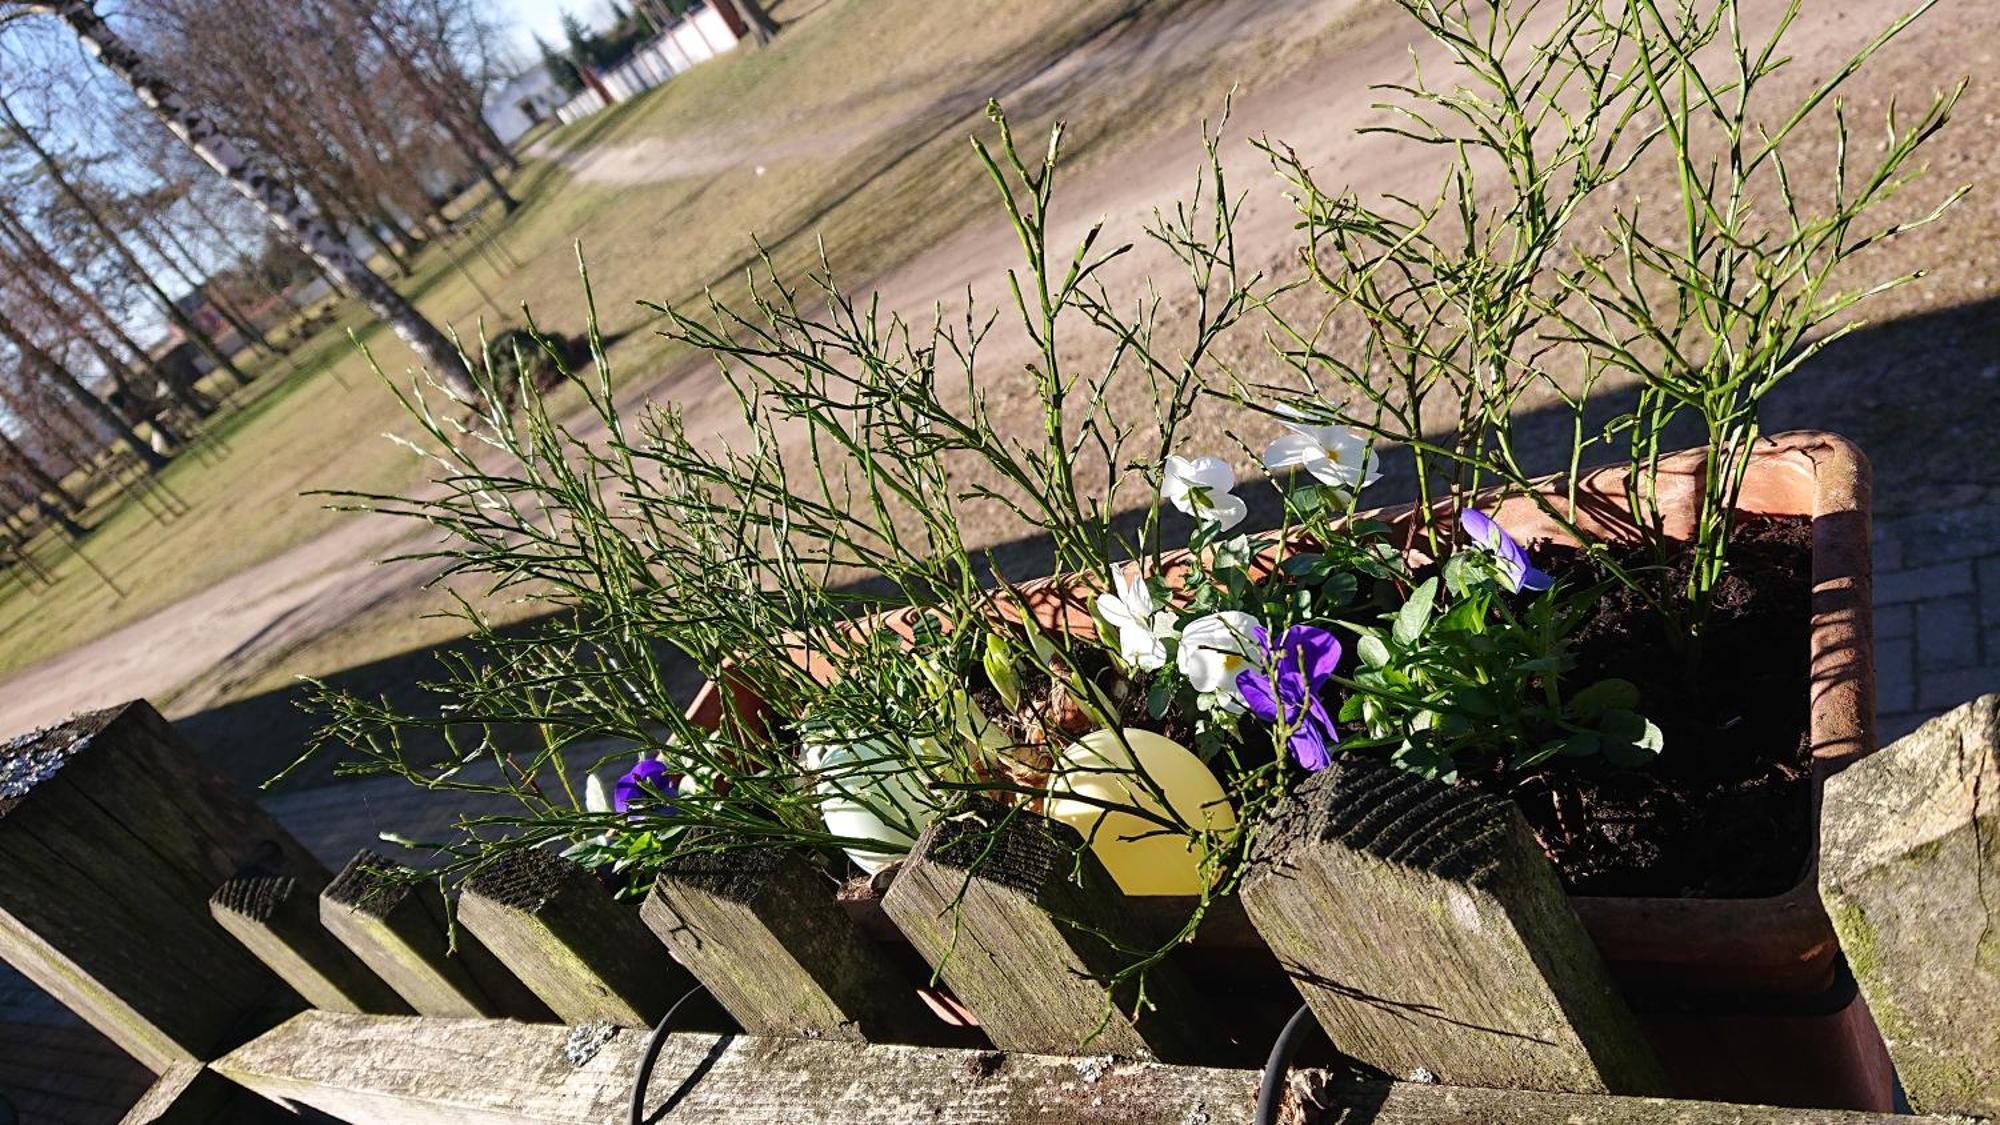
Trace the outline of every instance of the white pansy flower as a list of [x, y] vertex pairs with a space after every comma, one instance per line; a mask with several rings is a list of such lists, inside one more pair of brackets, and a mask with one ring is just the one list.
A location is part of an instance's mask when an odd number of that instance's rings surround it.
[[1216, 695], [1225, 710], [1239, 712], [1245, 709], [1236, 680], [1241, 673], [1254, 667], [1253, 659], [1261, 650], [1254, 631], [1262, 624], [1250, 614], [1239, 611], [1221, 611], [1196, 619], [1183, 628], [1177, 664], [1197, 692]]
[[1136, 566], [1113, 572], [1114, 591], [1098, 595], [1096, 606], [1103, 620], [1117, 630], [1121, 657], [1132, 667], [1145, 671], [1155, 671], [1165, 666], [1167, 658], [1165, 639], [1174, 634], [1173, 614], [1156, 606], [1151, 592]]
[[1301, 466], [1326, 486], [1356, 491], [1380, 479], [1379, 459], [1369, 446], [1366, 435], [1351, 427], [1338, 425], [1326, 426], [1280, 420], [1290, 432], [1275, 439], [1265, 450], [1263, 462], [1268, 471]]
[[1220, 458], [1209, 456], [1190, 459], [1171, 455], [1164, 462], [1161, 494], [1177, 509], [1199, 520], [1216, 522], [1220, 531], [1227, 531], [1243, 521], [1248, 515], [1246, 502], [1231, 494], [1235, 484], [1234, 470]]

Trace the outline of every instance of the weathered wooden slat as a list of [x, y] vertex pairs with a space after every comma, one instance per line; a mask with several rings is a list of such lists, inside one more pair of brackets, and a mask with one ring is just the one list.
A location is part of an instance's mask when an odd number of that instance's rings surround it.
[[1140, 930], [1124, 907], [1124, 896], [1074, 830], [1053, 820], [981, 801], [934, 823], [920, 837], [883, 900], [883, 909], [980, 1022], [994, 1044], [1005, 1049], [1054, 1053], [1100, 1051], [1131, 1057], [1189, 1061], [1205, 1057], [1201, 1004], [1192, 986], [1170, 962], [1154, 965], [1145, 982], [1149, 1011], [1134, 1012], [1134, 981], [1112, 988], [1105, 983], [1160, 938]]
[[121, 1125], [298, 1125], [299, 1117], [217, 1074], [203, 1063], [181, 1063], [172, 1065], [122, 1118]]
[[[1033, 1121], [1057, 1125], [1183, 1125], [1247, 1121], [1259, 1078], [1258, 1072], [1126, 1061], [801, 1039], [678, 1034], [668, 1036], [648, 1091], [648, 1107], [673, 1107], [664, 1120], [708, 1125], [903, 1125], [911, 1121], [980, 1125]], [[213, 1064], [225, 1076], [269, 1097], [293, 1100], [343, 1121], [388, 1125], [462, 1125], [533, 1122], [537, 1125], [602, 1125], [626, 1120], [626, 1104], [647, 1036], [639, 1031], [614, 1032], [602, 1040], [581, 1029], [474, 1020], [434, 1020], [308, 1012]], [[1643, 1098], [1461, 1088], [1427, 1084], [1334, 1082], [1321, 1071], [1293, 1074], [1285, 1120], [1347, 1121], [1391, 1125], [1765, 1125], [1963, 1125], [1960, 1119], [1898, 1117]]]
[[210, 912], [217, 922], [311, 1005], [324, 1010], [376, 1014], [412, 1014], [412, 1009], [347, 947], [328, 932], [321, 920], [318, 899], [322, 881], [291, 876], [250, 876], [225, 882], [210, 899]]
[[950, 1032], [920, 1000], [914, 987], [835, 901], [833, 881], [808, 852], [771, 847], [716, 854], [691, 854], [668, 861], [641, 909], [643, 921], [748, 1032], [759, 1035], [796, 1035], [880, 1042], [929, 1043], [944, 1041]]
[[507, 1017], [552, 1022], [556, 1017], [472, 935], [450, 929], [442, 894], [433, 882], [407, 879], [407, 872], [375, 853], [361, 851], [319, 896], [320, 917], [325, 927], [420, 1015], [448, 1017]]
[[507, 854], [466, 881], [459, 898], [459, 922], [533, 991], [564, 1022], [578, 1024], [602, 1021], [629, 1027], [650, 1027], [695, 981], [640, 922], [636, 907], [621, 906], [593, 876], [568, 860], [544, 850], [519, 850]]
[[1338, 759], [1308, 781], [1262, 826], [1240, 894], [1246, 910], [1336, 1045], [1349, 1055], [1398, 1077], [1422, 1072], [1460, 1085], [1582, 1092], [1654, 1093], [1665, 1089], [1661, 1071], [1517, 809], [1511, 803], [1427, 780], [1380, 764]]
[[2000, 1116], [2000, 695], [1987, 695], [1923, 725], [1913, 733], [1828, 780], [1824, 793], [1819, 878], [1821, 893], [1864, 997], [1880, 1028], [1912, 1106], [1925, 1111]]
[[77, 718], [0, 747], [0, 956], [157, 1073], [179, 1063], [211, 1058], [302, 1007], [302, 1001], [214, 921], [205, 902], [215, 886], [248, 870], [324, 878], [324, 869], [249, 797], [203, 763], [151, 706], [137, 702]]

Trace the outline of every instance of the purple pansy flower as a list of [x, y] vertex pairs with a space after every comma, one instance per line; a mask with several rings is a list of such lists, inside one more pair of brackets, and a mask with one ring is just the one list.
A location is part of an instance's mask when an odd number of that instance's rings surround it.
[[[614, 789], [613, 800], [615, 812], [624, 813], [637, 803], [655, 800], [659, 797], [671, 798], [677, 795], [678, 784], [665, 763], [654, 759], [643, 759], [619, 779]], [[658, 810], [671, 816], [676, 810], [669, 801]]]
[[1552, 577], [1532, 565], [1520, 544], [1490, 518], [1477, 510], [1468, 508], [1459, 513], [1459, 525], [1476, 544], [1493, 556], [1503, 577], [1513, 592], [1548, 590], [1553, 584]]
[[1288, 628], [1274, 647], [1262, 625], [1250, 630], [1262, 654], [1261, 666], [1238, 674], [1237, 685], [1248, 711], [1265, 722], [1278, 723], [1282, 705], [1284, 724], [1291, 729], [1287, 745], [1300, 766], [1314, 773], [1327, 767], [1338, 734], [1333, 721], [1319, 698], [1319, 688], [1333, 675], [1342, 651], [1339, 641], [1328, 631], [1313, 626], [1299, 625]]

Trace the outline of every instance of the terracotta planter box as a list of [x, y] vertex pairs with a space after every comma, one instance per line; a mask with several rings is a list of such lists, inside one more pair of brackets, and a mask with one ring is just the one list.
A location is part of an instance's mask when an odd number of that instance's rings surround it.
[[[1811, 853], [1816, 853], [1819, 789], [1824, 778], [1875, 749], [1873, 697], [1868, 466], [1858, 449], [1837, 435], [1797, 431], [1766, 440], [1758, 452], [1738, 506], [1743, 515], [1810, 518], [1812, 598], [1810, 743], [1815, 761]], [[1721, 899], [1572, 896], [1572, 904], [1616, 976], [1642, 991], [1806, 995], [1821, 993], [1833, 986], [1839, 947], [1816, 892], [1816, 862], [1809, 861], [1790, 890], [1767, 898]], [[1639, 537], [1625, 510], [1622, 466], [1588, 473], [1579, 487], [1580, 526], [1604, 541], [1633, 541]], [[1666, 458], [1656, 487], [1670, 538], [1686, 538], [1692, 526], [1700, 458], [1697, 450]], [[1085, 600], [1070, 583], [1049, 579], [1022, 588], [1029, 608], [1043, 623], [1082, 632], [1092, 627]], [[1515, 496], [1491, 514], [1518, 539], [1564, 538], [1530, 499]], [[713, 726], [723, 711], [717, 685], [705, 686], [689, 710], [691, 719]], [[902, 610], [871, 620], [866, 627], [887, 627], [908, 637], [911, 614]], [[742, 685], [732, 685], [740, 710], [752, 714], [759, 704]], [[824, 675], [832, 670], [811, 654], [800, 654], [801, 665]], [[1410, 518], [1406, 508], [1373, 513], [1392, 521]]]
[[[1756, 456], [1737, 509], [1744, 515], [1807, 517], [1811, 520], [1811, 630], [1809, 739], [1814, 762], [1810, 855], [1816, 857], [1821, 785], [1826, 777], [1875, 750], [1868, 464], [1858, 449], [1838, 435], [1795, 431], [1768, 440]], [[1573, 896], [1571, 903], [1615, 972], [1653, 987], [1788, 994], [1818, 993], [1833, 985], [1839, 945], [1817, 895], [1816, 858], [1809, 860], [1790, 890], [1767, 898], [1722, 899]], [[1628, 539], [1636, 533], [1624, 516], [1623, 468], [1589, 474], [1581, 501], [1584, 528], [1605, 539]], [[1664, 464], [1658, 490], [1670, 537], [1685, 538], [1691, 528], [1700, 462], [1696, 454], [1677, 454]], [[1500, 508], [1499, 521], [1522, 540], [1550, 536], [1554, 530], [1530, 501], [1516, 497]]]

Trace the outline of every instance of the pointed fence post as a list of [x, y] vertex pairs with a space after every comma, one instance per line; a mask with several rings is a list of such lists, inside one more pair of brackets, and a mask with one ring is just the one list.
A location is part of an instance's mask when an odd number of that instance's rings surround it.
[[1251, 919], [1339, 1050], [1399, 1078], [1424, 1073], [1446, 1084], [1588, 1093], [1660, 1093], [1665, 1078], [1518, 810], [1509, 802], [1425, 779], [1378, 763], [1339, 758], [1304, 783], [1260, 830], [1240, 895]]
[[1074, 830], [1054, 820], [979, 800], [927, 827], [883, 900], [883, 910], [977, 1017], [994, 1044], [1003, 1050], [1061, 1054], [1092, 1053], [1171, 1061], [1196, 1061], [1204, 1054], [1202, 1006], [1192, 986], [1171, 962], [1152, 966], [1144, 983], [1149, 1011], [1134, 1012], [1136, 982], [1128, 980], [1114, 989], [1106, 982], [1159, 939], [1138, 927], [1113, 880]]
[[325, 878], [324, 869], [248, 796], [206, 765], [151, 706], [135, 701], [0, 744], [0, 957], [158, 1074], [178, 1064], [212, 1059], [302, 1007], [300, 999], [215, 923], [206, 906], [209, 892], [247, 869]]
[[511, 970], [565, 1023], [608, 1022], [623, 1027], [650, 1027], [695, 980], [674, 959], [639, 919], [637, 907], [620, 904], [591, 874], [570, 861], [543, 849], [512, 850], [467, 880], [459, 900], [459, 921]]
[[2000, 695], [1987, 695], [1920, 726], [1916, 731], [1828, 780], [1824, 789], [1819, 885], [1834, 928], [1914, 1109], [2000, 1118]]
[[330, 1011], [389, 1015], [411, 1013], [411, 1008], [354, 953], [327, 931], [319, 916], [318, 891], [323, 880], [305, 880], [289, 876], [256, 876], [230, 880], [210, 898], [210, 910], [216, 921], [314, 1008]]
[[916, 989], [834, 899], [835, 884], [809, 852], [767, 845], [721, 853], [692, 853], [668, 860], [640, 912], [646, 925], [750, 1034], [903, 1043], [941, 1043], [958, 1038], [920, 1001]]
[[320, 916], [325, 927], [420, 1015], [447, 1017], [508, 1017], [536, 1021], [553, 1021], [555, 1016], [470, 933], [449, 931], [445, 900], [434, 882], [410, 879], [408, 870], [366, 850], [357, 855], [319, 897]]

